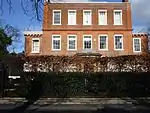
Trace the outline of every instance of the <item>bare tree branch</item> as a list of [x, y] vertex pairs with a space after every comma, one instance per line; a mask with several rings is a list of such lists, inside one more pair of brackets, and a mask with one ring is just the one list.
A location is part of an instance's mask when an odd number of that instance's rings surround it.
[[[44, 4], [44, 0], [20, 0], [20, 4], [23, 11], [25, 15], [30, 16], [32, 19], [31, 15], [32, 16], [38, 20], [41, 21], [42, 19], [43, 8]], [[14, 8], [13, 3], [13, 1], [11, 0], [0, 0], [0, 15], [3, 15], [4, 9], [5, 8], [5, 9], [7, 8], [9, 10], [9, 14], [12, 14], [10, 13], [14, 12], [13, 6]], [[4, 4], [6, 4], [9, 6], [7, 7], [4, 7]]]
[[28, 4], [27, 3], [25, 7], [24, 0], [21, 0], [21, 6], [25, 15], [29, 15], [28, 13], [27, 6], [28, 8]]
[[11, 0], [7, 0], [7, 2], [9, 6], [9, 13], [11, 13], [13, 11], [12, 2]]
[[3, 13], [3, 0], [1, 0], [0, 3], [0, 10], [2, 16]]

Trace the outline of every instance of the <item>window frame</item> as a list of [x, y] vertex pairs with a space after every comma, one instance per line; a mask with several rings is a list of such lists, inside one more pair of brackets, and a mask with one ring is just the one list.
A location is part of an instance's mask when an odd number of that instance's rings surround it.
[[[53, 10], [53, 25], [61, 25], [61, 10]], [[59, 11], [60, 13], [60, 23], [59, 24], [55, 24], [54, 21], [54, 12], [57, 11], [55, 12]]]
[[[71, 34], [67, 35], [67, 50], [70, 51], [76, 51], [77, 49], [77, 35], [74, 35]], [[69, 36], [75, 36], [75, 49], [69, 49], [69, 39], [70, 41]]]
[[[60, 51], [61, 49], [61, 35], [52, 35], [52, 51]], [[59, 36], [60, 44], [60, 49], [54, 49], [54, 43], [53, 45], [54, 36]]]
[[[108, 51], [108, 35], [106, 34], [102, 34], [98, 36], [98, 49], [101, 51]], [[104, 49], [100, 49], [100, 37], [102, 36], [106, 36], [106, 48]]]
[[[123, 20], [122, 19], [123, 19], [122, 15], [123, 17], [122, 10], [114, 10], [113, 14], [114, 20], [114, 25], [119, 25], [117, 26], [122, 25], [123, 25]], [[120, 24], [116, 24], [115, 17], [115, 12], [120, 12], [121, 13], [121, 23]]]
[[[32, 38], [32, 42], [31, 49], [31, 53], [40, 53], [40, 38]], [[33, 42], [34, 40], [38, 40], [39, 42], [39, 50], [37, 51], [33, 51]]]
[[[77, 11], [75, 10], [68, 10], [68, 25], [77, 25]], [[69, 21], [69, 11], [75, 11], [75, 24], [70, 24]]]
[[[114, 50], [116, 51], [120, 51], [124, 50], [124, 39], [123, 34], [115, 34], [114, 37]], [[120, 49], [116, 49], [115, 38], [117, 36], [121, 36], [122, 38], [122, 48]]]
[[[92, 10], [83, 10], [83, 25], [86, 26], [92, 25]], [[90, 17], [91, 19], [90, 24], [85, 24], [84, 21], [84, 12], [85, 12], [88, 11], [90, 12]]]
[[91, 38], [91, 48], [89, 49], [92, 49], [93, 44], [92, 43], [92, 35], [83, 35], [83, 46], [83, 50], [87, 50], [84, 48], [84, 44], [85, 38], [84, 37], [86, 36], [90, 36]]
[[[141, 38], [133, 38], [133, 51], [134, 53], [138, 53], [142, 52], [142, 47], [141, 42]], [[140, 51], [135, 51], [135, 45], [134, 40], [137, 39], [138, 39], [140, 44]]]
[[[108, 15], [107, 10], [98, 10], [98, 25], [108, 25]], [[100, 12], [105, 12], [106, 17], [105, 24], [101, 24], [100, 21]]]

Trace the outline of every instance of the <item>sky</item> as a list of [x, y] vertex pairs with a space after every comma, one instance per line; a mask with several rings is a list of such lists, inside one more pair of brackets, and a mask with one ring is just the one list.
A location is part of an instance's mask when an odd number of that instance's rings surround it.
[[[21, 31], [21, 33], [26, 30], [28, 29], [33, 30], [41, 30], [41, 28], [42, 22], [37, 20], [35, 19], [37, 18], [33, 18], [32, 19], [33, 15], [32, 13], [28, 13], [30, 15], [23, 14], [25, 13], [23, 9], [22, 8], [20, 0], [12, 0], [12, 8], [11, 13], [8, 6], [8, 3], [4, 0], [3, 5], [3, 12], [0, 11], [0, 19], [3, 23], [8, 24], [9, 24], [15, 27]], [[133, 28], [134, 32], [136, 32], [145, 31], [148, 25], [150, 25], [150, 9], [149, 4], [150, 6], [150, 0], [130, 0], [132, 8], [132, 16]], [[12, 44], [16, 46], [15, 51], [17, 52], [21, 52], [24, 48], [24, 38], [23, 33], [20, 37], [20, 38], [22, 42], [18, 43], [17, 43]], [[89, 2], [89, 0], [53, 0], [58, 2], [60, 1], [69, 2]], [[114, 2], [120, 2], [123, 0], [91, 0], [97, 2], [101, 1]], [[28, 4], [27, 8], [28, 10], [28, 12], [30, 12], [31, 8], [31, 4]], [[28, 1], [30, 0], [26, 0]]]

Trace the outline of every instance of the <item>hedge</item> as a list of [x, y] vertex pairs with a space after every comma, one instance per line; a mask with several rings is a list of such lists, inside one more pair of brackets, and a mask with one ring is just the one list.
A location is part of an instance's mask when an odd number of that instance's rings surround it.
[[24, 66], [24, 71], [29, 72], [84, 72], [88, 73], [95, 72], [150, 72], [150, 55], [129, 55], [125, 56], [109, 57], [105, 57], [97, 56], [93, 57], [85, 56], [87, 57], [74, 55], [75, 56], [28, 56], [24, 58], [25, 65]]
[[[81, 73], [74, 72], [66, 73], [54, 73], [56, 72], [48, 73], [40, 73], [31, 72], [27, 73], [20, 73], [21, 78], [19, 79], [13, 80], [9, 80], [7, 84], [7, 89], [15, 89], [12, 91], [6, 91], [5, 94], [6, 97], [20, 97], [33, 98], [34, 96], [41, 97], [47, 97], [51, 98], [56, 97], [104, 97], [141, 97], [150, 96], [150, 73], [131, 73], [127, 72], [121, 73]], [[19, 85], [14, 85], [17, 84]]]

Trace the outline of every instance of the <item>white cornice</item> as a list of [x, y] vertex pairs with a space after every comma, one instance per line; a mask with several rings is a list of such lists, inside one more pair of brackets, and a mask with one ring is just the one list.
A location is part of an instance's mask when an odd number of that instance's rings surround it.
[[43, 33], [43, 31], [24, 31], [24, 33], [23, 31], [24, 35], [42, 35]]

